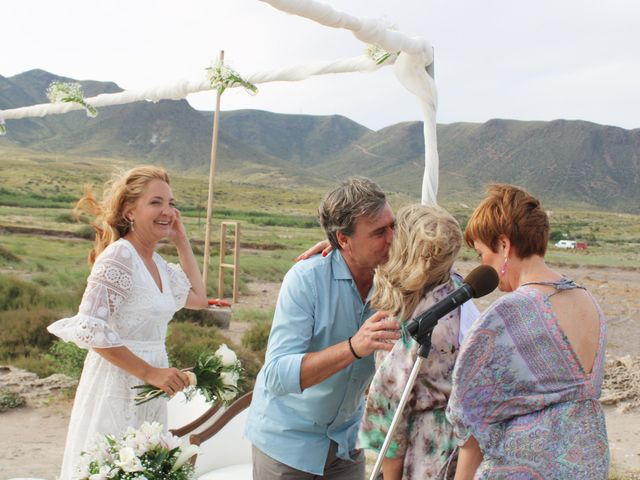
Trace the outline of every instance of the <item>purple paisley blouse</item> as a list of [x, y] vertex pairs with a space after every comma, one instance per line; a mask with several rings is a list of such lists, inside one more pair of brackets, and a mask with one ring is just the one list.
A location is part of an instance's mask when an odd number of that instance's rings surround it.
[[[604, 371], [604, 353], [606, 341], [606, 323], [600, 307], [600, 334], [598, 351], [591, 374], [584, 372], [552, 309], [549, 297], [533, 286], [523, 286], [515, 291], [500, 298], [472, 326], [461, 349], [453, 376], [453, 389], [447, 410], [447, 417], [453, 425], [460, 446], [472, 435], [477, 439], [484, 458], [475, 475], [474, 479], [533, 479], [546, 480], [585, 479], [594, 480], [607, 478], [609, 457], [605, 420], [599, 401]], [[553, 284], [558, 291], [577, 287], [571, 280], [565, 279]]]

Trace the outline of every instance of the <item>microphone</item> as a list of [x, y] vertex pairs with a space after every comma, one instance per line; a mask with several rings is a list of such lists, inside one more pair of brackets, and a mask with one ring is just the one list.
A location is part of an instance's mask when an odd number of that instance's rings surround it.
[[[498, 286], [499, 278], [495, 269], [487, 265], [481, 265], [472, 270], [463, 281], [463, 285], [443, 299], [432, 306], [408, 322], [406, 328], [409, 334], [422, 346], [427, 342], [425, 354], [427, 354], [430, 347], [431, 339], [431, 334], [440, 318], [441, 318], [470, 299], [484, 296], [492, 292]], [[428, 355], [420, 355], [426, 357]]]

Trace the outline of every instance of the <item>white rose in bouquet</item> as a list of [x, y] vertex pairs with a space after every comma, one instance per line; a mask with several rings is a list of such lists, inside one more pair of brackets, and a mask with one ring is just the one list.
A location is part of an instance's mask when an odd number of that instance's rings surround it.
[[240, 376], [239, 372], [235, 371], [223, 371], [220, 375], [222, 381], [224, 385], [228, 386], [237, 387], [238, 382], [240, 378]]
[[226, 367], [236, 365], [238, 361], [237, 356], [234, 351], [228, 348], [226, 344], [221, 344], [215, 353], [221, 360], [222, 365]]

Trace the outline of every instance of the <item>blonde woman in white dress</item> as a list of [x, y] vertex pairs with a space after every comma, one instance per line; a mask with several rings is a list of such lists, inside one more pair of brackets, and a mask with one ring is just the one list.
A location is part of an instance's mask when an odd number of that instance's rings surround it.
[[[180, 308], [202, 309], [207, 307], [206, 292], [180, 214], [175, 205], [167, 174], [163, 169], [152, 166], [140, 166], [132, 169], [109, 184], [100, 203], [88, 191], [75, 208], [97, 216], [93, 226], [96, 233], [95, 244], [89, 255], [89, 262], [93, 265], [77, 315], [54, 322], [47, 330], [59, 337], [89, 350], [77, 390], [70, 421], [60, 480], [72, 479], [81, 453], [95, 442], [96, 436], [123, 432], [129, 426], [136, 428], [146, 421], [156, 421], [167, 425], [166, 400], [156, 399], [139, 406], [134, 405], [134, 385], [148, 383], [160, 388], [170, 397], [190, 384], [185, 374], [177, 369], [168, 367], [165, 341], [168, 323]], [[177, 249], [180, 265], [168, 264], [154, 249], [162, 238], [171, 241]]]

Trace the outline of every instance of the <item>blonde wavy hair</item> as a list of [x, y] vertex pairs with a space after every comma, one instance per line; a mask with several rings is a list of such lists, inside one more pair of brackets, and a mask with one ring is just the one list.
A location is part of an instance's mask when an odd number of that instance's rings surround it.
[[78, 218], [81, 213], [87, 213], [96, 218], [91, 222], [91, 226], [95, 232], [95, 240], [93, 249], [89, 252], [88, 261], [92, 266], [99, 254], [111, 243], [125, 236], [131, 228], [131, 224], [126, 215], [131, 208], [143, 194], [147, 186], [152, 180], [159, 179], [169, 184], [170, 180], [166, 171], [159, 167], [146, 165], [133, 168], [128, 171], [114, 174], [112, 178], [105, 186], [102, 200], [98, 201], [93, 194], [91, 187], [86, 184], [84, 195], [77, 203], [74, 209], [74, 213]]
[[374, 279], [375, 291], [371, 303], [374, 308], [391, 311], [402, 320], [407, 320], [425, 294], [436, 286], [446, 283], [450, 278], [450, 273], [462, 243], [462, 234], [459, 224], [452, 215], [439, 206], [414, 204], [401, 208], [398, 212], [394, 237], [387, 262], [377, 268]]

